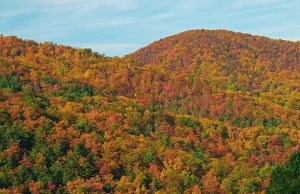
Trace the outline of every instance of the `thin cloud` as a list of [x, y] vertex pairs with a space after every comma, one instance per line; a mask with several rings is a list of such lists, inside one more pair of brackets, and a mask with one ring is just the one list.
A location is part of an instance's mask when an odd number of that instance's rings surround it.
[[47, 4], [51, 6], [55, 6], [65, 4], [69, 6], [76, 7], [80, 6], [81, 8], [80, 10], [86, 9], [86, 7], [97, 9], [95, 8], [100, 7], [110, 7], [115, 8], [121, 10], [129, 10], [136, 9], [138, 5], [138, 4], [137, 0], [30, 0], [40, 3]]
[[134, 48], [139, 48], [143, 45], [137, 44], [128, 44], [120, 43], [122, 44], [116, 43], [93, 43], [89, 44], [81, 44], [77, 45], [77, 47], [86, 48], [91, 48], [91, 49], [99, 52], [115, 50], [127, 49], [129, 48], [136, 49]]
[[80, 2], [80, 0], [38, 0], [38, 2], [52, 4], [60, 4], [75, 3]]
[[117, 19], [109, 20], [107, 19], [93, 20], [88, 23], [84, 23], [81, 25], [80, 26], [86, 29], [93, 30], [106, 28], [117, 27], [125, 25], [133, 24], [137, 22], [138, 22], [138, 20], [130, 18], [124, 18], [122, 19]]
[[300, 37], [296, 36], [291, 36], [283, 38], [286, 40], [294, 41], [295, 42], [299, 42], [300, 41]]
[[231, 5], [235, 7], [241, 7], [256, 6], [270, 4], [272, 4], [281, 2], [285, 2], [282, 0], [238, 0], [234, 2]]
[[32, 11], [24, 10], [18, 10], [16, 11], [2, 12], [0, 13], [0, 17], [14, 17], [18, 15], [21, 15]]
[[286, 24], [282, 23], [280, 24], [279, 24], [275, 26], [267, 26], [263, 27], [260, 29], [253, 30], [253, 32], [254, 32], [261, 35], [263, 34], [268, 35], [280, 32], [284, 32], [288, 30], [298, 30], [296, 31], [300, 30], [300, 25], [298, 24]]

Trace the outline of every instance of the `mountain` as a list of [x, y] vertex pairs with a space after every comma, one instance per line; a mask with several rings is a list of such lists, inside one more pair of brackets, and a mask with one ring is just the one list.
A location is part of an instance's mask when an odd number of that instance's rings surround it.
[[[172, 100], [179, 105], [181, 109], [188, 105], [182, 113], [200, 117], [206, 117], [223, 121], [232, 118], [239, 128], [254, 122], [253, 118], [257, 115], [256, 110], [251, 109], [260, 107], [259, 114], [262, 118], [258, 122], [267, 124], [269, 122], [283, 123], [284, 119], [289, 123], [291, 118], [283, 118], [280, 112], [277, 116], [276, 109], [278, 108], [289, 107], [294, 114], [299, 116], [299, 97], [300, 47], [300, 42], [295, 42], [279, 40], [273, 40], [268, 38], [221, 30], [214, 31], [208, 30], [195, 30], [185, 32], [172, 36], [160, 40], [127, 56], [136, 61], [137, 65], [142, 66], [149, 64], [161, 70], [164, 75], [163, 82], [168, 82], [168, 89], [165, 89], [166, 95], [177, 96], [175, 100], [169, 96], [166, 101]], [[224, 111], [230, 106], [235, 110], [229, 111]], [[298, 120], [298, 116], [294, 117]]]
[[263, 61], [267, 61], [273, 64], [265, 65], [267, 71], [279, 71], [292, 68], [299, 71], [299, 54], [300, 42], [296, 42], [281, 40], [274, 40], [269, 38], [258, 36], [253, 36], [249, 34], [237, 33], [224, 30], [192, 30], [161, 39], [127, 56], [135, 59], [143, 64], [168, 64], [174, 68], [185, 68], [198, 61], [206, 61], [212, 63], [226, 63], [226, 67], [230, 70], [234, 70], [236, 68], [244, 68], [245, 59], [250, 61], [249, 67], [257, 65]]
[[272, 169], [280, 169], [277, 165], [285, 162], [299, 147], [300, 109], [300, 43], [220, 30], [194, 30], [167, 37], [122, 58], [116, 57], [106, 57], [89, 49], [78, 49], [49, 42], [39, 43], [29, 40], [23, 40], [13, 36], [8, 37], [0, 36], [0, 193], [177, 193], [243, 193], [276, 192], [276, 183], [273, 177], [281, 177]]

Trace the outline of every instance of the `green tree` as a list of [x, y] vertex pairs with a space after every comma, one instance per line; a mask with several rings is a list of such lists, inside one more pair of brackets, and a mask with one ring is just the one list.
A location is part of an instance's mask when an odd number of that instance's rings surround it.
[[293, 154], [292, 154], [289, 161], [286, 166], [282, 165], [282, 164], [277, 166], [272, 170], [270, 184], [267, 190], [266, 189], [266, 193], [273, 194], [293, 194], [300, 193], [300, 152], [299, 150]]

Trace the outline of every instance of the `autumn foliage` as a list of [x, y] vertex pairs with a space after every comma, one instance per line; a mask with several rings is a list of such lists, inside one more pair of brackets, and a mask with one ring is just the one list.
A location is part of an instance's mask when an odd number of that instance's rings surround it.
[[122, 58], [106, 56], [87, 49], [77, 49], [48, 42], [39, 43], [29, 40], [23, 40], [13, 36], [7, 37], [0, 36], [0, 193], [209, 193], [257, 193], [276, 189], [275, 181], [271, 181], [273, 187], [268, 190], [270, 177], [276, 166], [287, 162], [291, 154], [298, 150], [300, 141], [300, 43], [224, 31], [194, 30], [165, 38]]

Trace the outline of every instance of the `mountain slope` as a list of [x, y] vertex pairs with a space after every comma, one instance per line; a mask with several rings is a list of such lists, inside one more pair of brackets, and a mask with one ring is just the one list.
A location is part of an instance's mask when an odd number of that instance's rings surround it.
[[77, 49], [51, 43], [38, 44], [34, 41], [22, 40], [15, 37], [0, 37], [0, 193], [150, 193], [243, 193], [249, 193], [265, 191], [273, 166], [285, 161], [299, 147], [300, 109], [300, 48], [299, 43], [271, 39], [226, 31], [195, 30], [178, 34], [156, 42], [123, 58], [113, 57], [105, 57], [88, 49]]
[[[197, 104], [197, 98], [207, 95], [204, 99], [210, 99], [209, 102], [203, 102], [195, 112], [202, 112], [198, 110], [204, 108], [206, 112], [213, 112], [211, 105], [222, 106], [216, 94], [223, 95], [229, 92], [243, 106], [248, 106], [243, 102], [252, 101], [256, 104], [261, 104], [257, 101], [263, 100], [269, 103], [267, 107], [280, 106], [286, 106], [298, 112], [299, 110], [299, 98], [300, 46], [300, 42], [294, 42], [278, 40], [273, 40], [268, 38], [226, 31], [193, 30], [181, 33], [177, 35], [171, 36], [156, 42], [129, 55], [127, 57], [134, 59], [141, 65], [152, 64], [163, 70], [168, 75], [173, 75], [180, 76], [181, 84], [180, 88], [191, 89], [181, 98], [194, 97], [193, 104]], [[182, 90], [177, 90], [175, 86], [173, 90], [175, 97], [181, 97]], [[172, 76], [168, 77], [164, 79], [172, 79]], [[188, 109], [193, 112], [193, 107]], [[217, 117], [219, 120], [224, 118]], [[274, 110], [268, 110], [269, 111], [274, 112]], [[223, 117], [225, 112], [222, 112]]]

